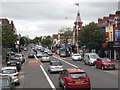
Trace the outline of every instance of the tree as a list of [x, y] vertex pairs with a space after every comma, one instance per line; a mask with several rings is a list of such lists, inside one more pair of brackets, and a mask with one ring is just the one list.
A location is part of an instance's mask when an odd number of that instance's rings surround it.
[[50, 47], [52, 43], [51, 38], [51, 36], [44, 36], [41, 42], [42, 46], [46, 47]]
[[67, 27], [62, 27], [59, 31], [58, 35], [59, 34], [61, 36], [60, 40], [61, 39], [65, 41], [63, 42], [67, 44], [68, 43], [68, 39], [71, 38], [71, 37], [73, 33], [71, 28]]
[[97, 23], [92, 22], [82, 28], [80, 33], [79, 34], [78, 39], [79, 41], [79, 45], [82, 46], [86, 46], [86, 48], [91, 49], [89, 50], [94, 49], [98, 49], [102, 47], [102, 43], [105, 42], [105, 36], [103, 32], [101, 30]]
[[22, 46], [27, 45], [30, 43], [30, 39], [28, 37], [24, 36], [20, 38], [20, 45], [24, 45]]
[[14, 48], [14, 45], [16, 41], [17, 35], [13, 29], [8, 25], [4, 25], [0, 26], [2, 27], [2, 44], [3, 48]]

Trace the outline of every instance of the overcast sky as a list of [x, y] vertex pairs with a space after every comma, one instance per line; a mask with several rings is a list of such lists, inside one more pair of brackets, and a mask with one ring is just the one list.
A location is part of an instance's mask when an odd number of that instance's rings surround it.
[[[4, 0], [0, 5], [2, 9], [1, 15], [0, 17], [5, 17], [9, 19], [9, 20], [13, 20], [14, 23], [17, 30], [17, 33], [19, 33], [23, 36], [28, 36], [32, 39], [37, 36], [43, 36], [48, 35], [57, 34], [59, 29], [61, 29], [61, 27], [67, 27], [65, 26], [72, 28], [76, 19], [77, 12], [78, 10], [80, 11], [80, 15], [83, 22], [83, 25], [87, 24], [92, 21], [97, 22], [98, 18], [102, 18], [103, 16], [107, 16], [110, 14], [114, 14], [117, 9], [118, 11], [118, 1], [120, 0], [33, 0], [11, 0], [9, 3], [8, 0]], [[79, 3], [79, 9], [75, 4], [75, 3]], [[67, 18], [67, 19], [65, 18], [66, 16]]]

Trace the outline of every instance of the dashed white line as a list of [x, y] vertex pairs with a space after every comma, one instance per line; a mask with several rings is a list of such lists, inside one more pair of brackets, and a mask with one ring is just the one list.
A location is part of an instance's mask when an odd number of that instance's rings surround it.
[[40, 67], [42, 70], [44, 74], [50, 85], [53, 90], [57, 90], [56, 89], [54, 85], [50, 79], [46, 72], [42, 66], [41, 64]]
[[[48, 81], [49, 84], [53, 90], [57, 90], [56, 89], [53, 83], [47, 74], [45, 70], [41, 64], [40, 67], [43, 72], [45, 76]], [[35, 59], [37, 60], [39, 59], [35, 56], [37, 55], [34, 55]]]
[[66, 61], [54, 56], [55, 58], [59, 59], [59, 60], [64, 62], [76, 68], [77, 68], [79, 67]]

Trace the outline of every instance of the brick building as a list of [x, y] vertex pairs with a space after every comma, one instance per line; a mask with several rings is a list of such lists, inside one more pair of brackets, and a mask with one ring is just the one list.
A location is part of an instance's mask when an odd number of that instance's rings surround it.
[[[106, 44], [107, 42], [106, 47], [106, 48], [103, 48], [107, 50], [105, 51], [108, 51], [108, 57], [112, 59], [120, 59], [120, 11], [116, 11], [115, 14], [109, 14], [109, 16], [104, 16], [103, 18], [99, 18], [98, 21], [98, 23], [102, 30], [105, 34], [106, 38]], [[104, 46], [105, 47], [105, 44], [103, 44]]]

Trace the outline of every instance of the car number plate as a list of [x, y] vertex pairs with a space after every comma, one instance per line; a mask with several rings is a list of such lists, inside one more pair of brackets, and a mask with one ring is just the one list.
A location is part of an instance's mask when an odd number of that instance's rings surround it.
[[15, 64], [10, 64], [13, 65], [17, 65]]
[[83, 83], [85, 81], [76, 81], [76, 83]]

